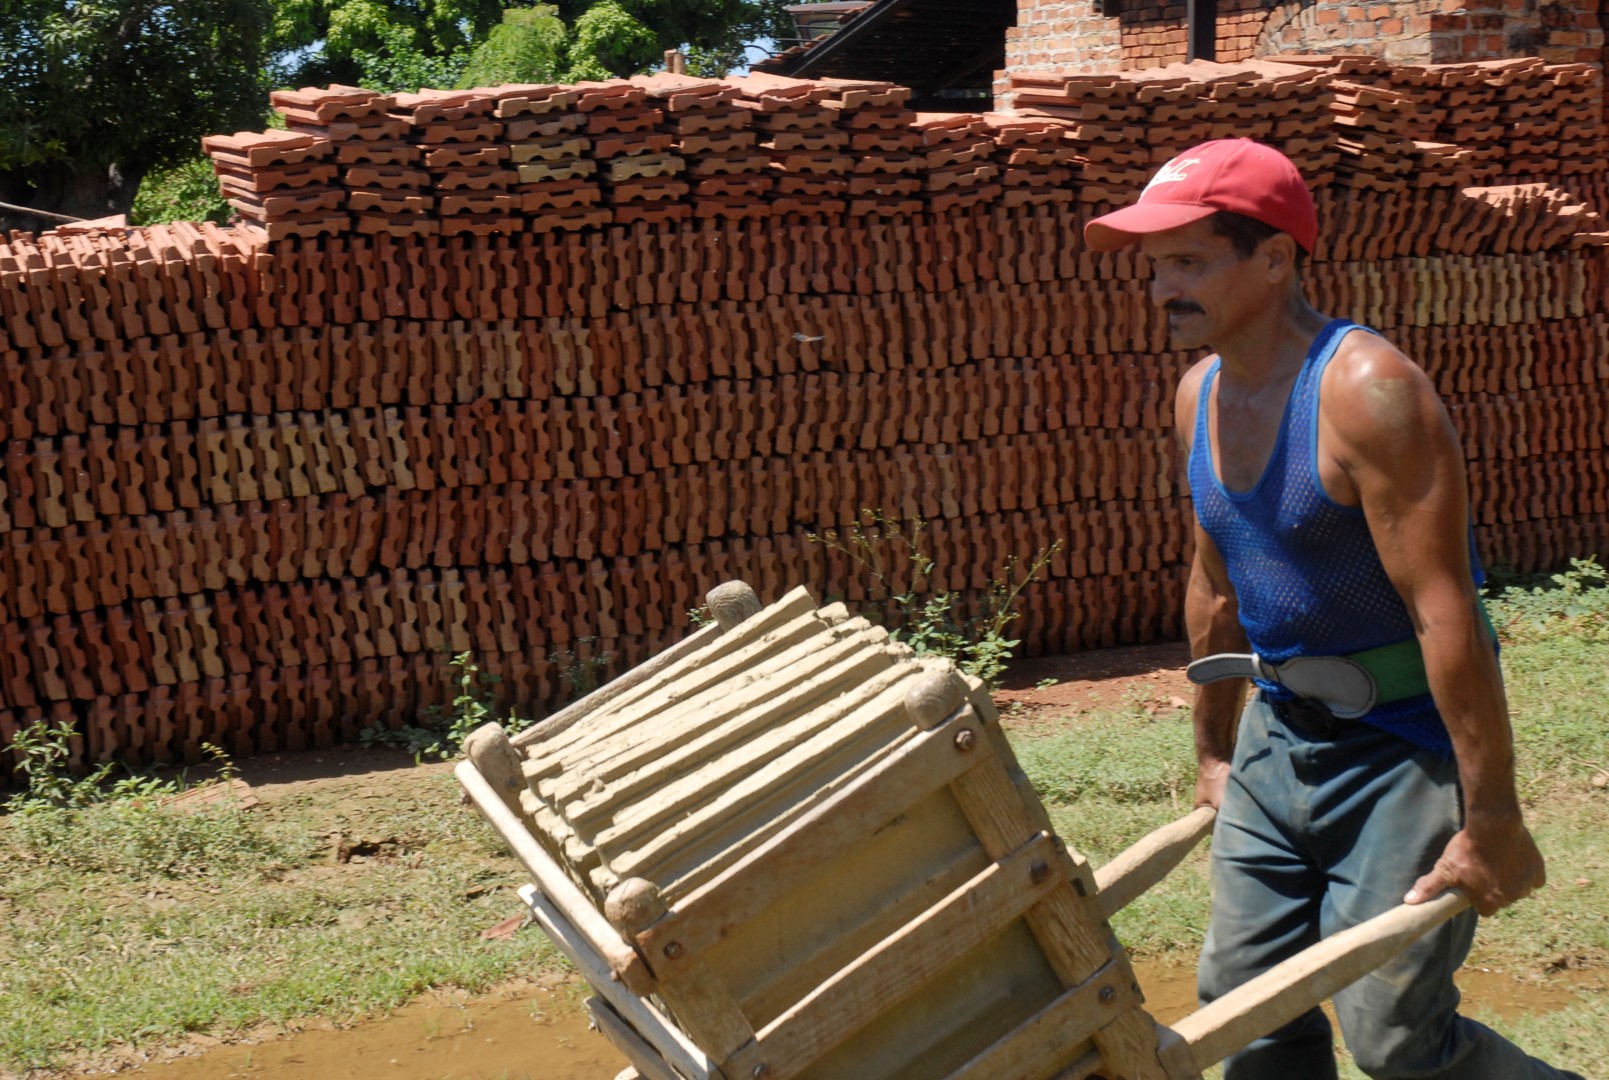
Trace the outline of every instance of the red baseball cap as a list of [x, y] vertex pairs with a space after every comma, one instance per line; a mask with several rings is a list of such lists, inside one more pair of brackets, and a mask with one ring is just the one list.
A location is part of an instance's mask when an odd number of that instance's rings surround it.
[[1242, 214], [1287, 233], [1310, 254], [1317, 240], [1318, 224], [1313, 200], [1296, 166], [1281, 151], [1245, 138], [1208, 141], [1180, 154], [1159, 168], [1135, 203], [1087, 222], [1083, 233], [1088, 246], [1098, 251], [1114, 251], [1138, 241], [1142, 236], [1190, 224], [1222, 210]]

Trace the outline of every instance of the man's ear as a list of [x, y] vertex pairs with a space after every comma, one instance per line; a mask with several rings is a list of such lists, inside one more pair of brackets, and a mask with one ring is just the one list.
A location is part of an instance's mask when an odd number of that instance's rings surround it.
[[1268, 265], [1267, 280], [1270, 284], [1276, 284], [1295, 275], [1297, 268], [1297, 245], [1293, 237], [1287, 233], [1278, 232], [1264, 240], [1261, 248]]

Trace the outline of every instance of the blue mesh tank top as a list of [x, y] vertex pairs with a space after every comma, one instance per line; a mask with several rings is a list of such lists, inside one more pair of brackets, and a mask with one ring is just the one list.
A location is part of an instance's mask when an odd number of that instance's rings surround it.
[[[1339, 505], [1325, 493], [1318, 473], [1317, 454], [1319, 391], [1324, 370], [1347, 332], [1364, 327], [1338, 318], [1324, 327], [1313, 342], [1288, 399], [1273, 451], [1262, 476], [1249, 491], [1232, 491], [1221, 483], [1213, 464], [1209, 443], [1208, 405], [1221, 362], [1214, 360], [1202, 381], [1187, 474], [1198, 519], [1222, 555], [1239, 603], [1240, 618], [1255, 653], [1276, 664], [1299, 656], [1345, 655], [1414, 638], [1408, 610], [1385, 573], [1361, 509]], [[1429, 694], [1378, 706], [1361, 719], [1451, 759], [1451, 742]], [[1257, 680], [1259, 688], [1276, 701], [1293, 696], [1279, 685]], [[1484, 577], [1471, 549], [1477, 583]]]

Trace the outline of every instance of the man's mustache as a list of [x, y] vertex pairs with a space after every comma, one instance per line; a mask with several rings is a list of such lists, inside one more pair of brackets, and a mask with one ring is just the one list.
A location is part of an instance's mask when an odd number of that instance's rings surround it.
[[1187, 313], [1200, 314], [1204, 313], [1200, 306], [1191, 301], [1167, 301], [1164, 305], [1165, 311], [1171, 314], [1183, 314]]

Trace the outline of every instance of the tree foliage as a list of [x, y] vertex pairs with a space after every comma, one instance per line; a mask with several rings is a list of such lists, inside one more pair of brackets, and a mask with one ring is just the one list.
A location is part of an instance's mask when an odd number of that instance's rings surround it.
[[558, 77], [565, 50], [566, 29], [553, 7], [544, 5], [538, 7], [506, 9], [501, 23], [492, 28], [486, 39], [475, 47], [459, 77], [458, 86], [463, 88], [511, 83], [538, 83], [552, 81]]
[[234, 212], [221, 192], [210, 158], [201, 155], [169, 168], [156, 168], [145, 175], [129, 212], [130, 223], [137, 225], [183, 221], [198, 222], [203, 221], [226, 222]]
[[[559, 15], [576, 29], [570, 70], [590, 61], [593, 69], [616, 75], [632, 74], [658, 63], [666, 49], [683, 49], [688, 53], [690, 73], [715, 78], [745, 64], [745, 45], [761, 39], [785, 37], [792, 33], [792, 21], [783, 9], [788, 0], [602, 0], [558, 0]], [[583, 44], [581, 32], [582, 20], [597, 19], [599, 25]], [[603, 8], [615, 8], [625, 17], [593, 15]], [[642, 33], [653, 36], [650, 43]]]
[[421, 62], [449, 60], [461, 71], [470, 49], [497, 25], [502, 15], [502, 0], [273, 0], [275, 11], [271, 47], [279, 59], [276, 82], [293, 85], [324, 85], [332, 82], [362, 83], [378, 57], [394, 61], [393, 77], [411, 65], [434, 78], [439, 72], [422, 66]]
[[193, 156], [202, 135], [260, 125], [265, 108], [264, 67], [273, 0], [87, 0], [0, 0], [0, 175], [0, 200], [87, 218], [127, 210], [146, 171]]
[[615, 0], [602, 0], [591, 6], [576, 19], [569, 50], [570, 64], [565, 77], [566, 81], [592, 80], [632, 74], [648, 69], [662, 54], [657, 35]]
[[422, 86], [489, 85], [504, 81], [577, 80], [629, 75], [657, 67], [667, 49], [687, 49], [694, 74], [720, 75], [744, 63], [744, 44], [792, 32], [781, 0], [559, 0], [555, 7], [544, 4], [501, 8], [501, 0], [277, 0], [272, 43], [281, 59], [276, 81], [289, 85], [359, 84], [382, 90], [415, 90]]
[[381, 30], [379, 47], [373, 50], [360, 48], [351, 53], [350, 60], [357, 65], [360, 74], [355, 79], [341, 80], [386, 93], [415, 92], [423, 87], [442, 88], [455, 86], [469, 58], [465, 51], [437, 54], [421, 50], [407, 29], [392, 25]]

